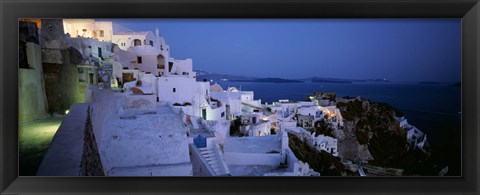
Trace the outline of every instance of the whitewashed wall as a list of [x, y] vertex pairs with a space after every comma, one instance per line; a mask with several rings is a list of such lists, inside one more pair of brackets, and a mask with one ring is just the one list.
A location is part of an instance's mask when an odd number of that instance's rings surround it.
[[255, 153], [245, 153], [229, 152], [225, 152], [224, 154], [224, 158], [227, 164], [230, 165], [262, 165], [279, 166], [282, 161], [282, 155], [279, 153], [267, 153], [263, 154]]
[[[195, 81], [193, 78], [177, 77], [158, 77], [158, 96], [160, 101], [165, 101], [173, 103], [178, 103], [183, 104], [184, 102], [188, 102], [192, 103], [192, 100], [194, 96], [194, 89], [193, 89]], [[175, 87], [175, 92], [172, 91]]]

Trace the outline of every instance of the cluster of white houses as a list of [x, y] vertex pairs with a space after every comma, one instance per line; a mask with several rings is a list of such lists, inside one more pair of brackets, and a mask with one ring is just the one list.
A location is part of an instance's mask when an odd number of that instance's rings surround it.
[[[325, 120], [334, 128], [343, 127], [343, 119], [339, 110], [327, 101], [317, 100], [296, 102], [281, 100], [270, 105], [262, 105], [260, 100], [255, 100], [253, 91], [241, 91], [233, 87], [224, 89], [218, 84], [211, 85], [209, 81], [196, 81], [196, 74], [192, 68], [192, 59], [179, 60], [170, 56], [170, 49], [158, 29], [153, 32], [122, 32], [114, 33], [112, 22], [89, 19], [63, 19], [66, 46], [73, 48], [80, 58], [77, 66], [80, 84], [84, 86], [85, 102], [83, 108], [70, 111], [65, 120], [83, 115], [88, 110], [98, 152], [104, 175], [113, 176], [206, 176], [282, 175], [287, 176], [320, 175], [309, 168], [308, 164], [298, 160], [288, 146], [287, 132], [301, 137], [318, 150], [323, 150], [335, 156], [339, 156], [337, 149], [337, 138], [309, 133], [303, 128], [311, 128], [318, 120]], [[61, 136], [71, 135], [67, 133], [57, 133], [38, 171], [38, 175], [64, 175], [64, 171], [59, 170], [60, 164], [71, 163], [67, 168], [78, 167], [81, 163], [78, 155], [71, 161], [58, 161], [60, 154], [65, 154], [54, 149], [67, 150], [74, 146], [65, 146]], [[243, 137], [235, 137], [230, 135], [231, 120], [240, 120]], [[69, 129], [64, 122], [58, 131], [80, 131], [77, 129]], [[138, 89], [143, 93], [135, 94], [134, 88]]]
[[[85, 121], [80, 118], [88, 116], [94, 136], [93, 145], [98, 152], [97, 161], [102, 167], [100, 175], [115, 176], [164, 176], [277, 175], [295, 176], [304, 175], [320, 175], [309, 168], [308, 164], [298, 160], [288, 146], [287, 132], [275, 116], [265, 112], [265, 107], [260, 100], [255, 100], [253, 91], [241, 91], [233, 87], [224, 90], [219, 84], [210, 85], [210, 81], [196, 81], [196, 74], [192, 68], [192, 59], [179, 60], [170, 56], [170, 49], [158, 29], [154, 32], [122, 32], [114, 33], [112, 23], [107, 21], [96, 21], [92, 19], [62, 19], [65, 48], [71, 48], [70, 60], [77, 59], [78, 77], [86, 102], [74, 105], [64, 120], [70, 122], [61, 125], [38, 171], [37, 175], [70, 175], [76, 171], [64, 171], [73, 167], [90, 167], [82, 162], [82, 157], [90, 155], [95, 156], [95, 152], [78, 154], [82, 146], [65, 145], [69, 135], [84, 136], [78, 128]], [[244, 137], [230, 137], [231, 120], [240, 120]], [[78, 171], [78, 175], [87, 175], [84, 169]], [[71, 158], [67, 158], [67, 154], [75, 155]], [[71, 125], [76, 121], [80, 125]]]

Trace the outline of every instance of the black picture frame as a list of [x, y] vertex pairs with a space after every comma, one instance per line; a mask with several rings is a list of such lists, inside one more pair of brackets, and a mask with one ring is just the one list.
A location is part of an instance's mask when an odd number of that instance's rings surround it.
[[[259, 194], [275, 193], [284, 194], [385, 194], [389, 193], [402, 194], [480, 194], [479, 166], [480, 162], [479, 145], [479, 117], [480, 37], [480, 3], [476, 0], [313, 0], [242, 0], [238, 1], [228, 0], [162, 0], [158, 1], [144, 0], [140, 1], [130, 0], [122, 1], [98, 0], [37, 0], [1, 0], [0, 5], [1, 20], [0, 27], [1, 46], [0, 87], [1, 92], [0, 101], [0, 192], [7, 194], [27, 194], [34, 193], [51, 194], [58, 193], [62, 194], [131, 193], [167, 193], [242, 194], [246, 193]], [[166, 177], [18, 177], [18, 41], [18, 18], [462, 18], [462, 177], [365, 177], [307, 177], [294, 178], [274, 177], [242, 177], [222, 178], [210, 177], [206, 178]]]

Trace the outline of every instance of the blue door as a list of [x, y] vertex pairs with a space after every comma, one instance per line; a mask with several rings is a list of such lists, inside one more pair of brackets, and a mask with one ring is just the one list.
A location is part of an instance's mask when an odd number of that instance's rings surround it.
[[200, 135], [199, 135], [195, 138], [194, 139], [194, 143], [197, 148], [205, 148], [206, 146], [206, 138], [205, 138]]

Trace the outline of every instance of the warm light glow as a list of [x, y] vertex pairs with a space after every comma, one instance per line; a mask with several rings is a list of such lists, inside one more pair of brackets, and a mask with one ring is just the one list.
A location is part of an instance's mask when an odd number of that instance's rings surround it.
[[68, 114], [69, 112], [69, 110], [67, 110], [66, 109], [65, 114]]

